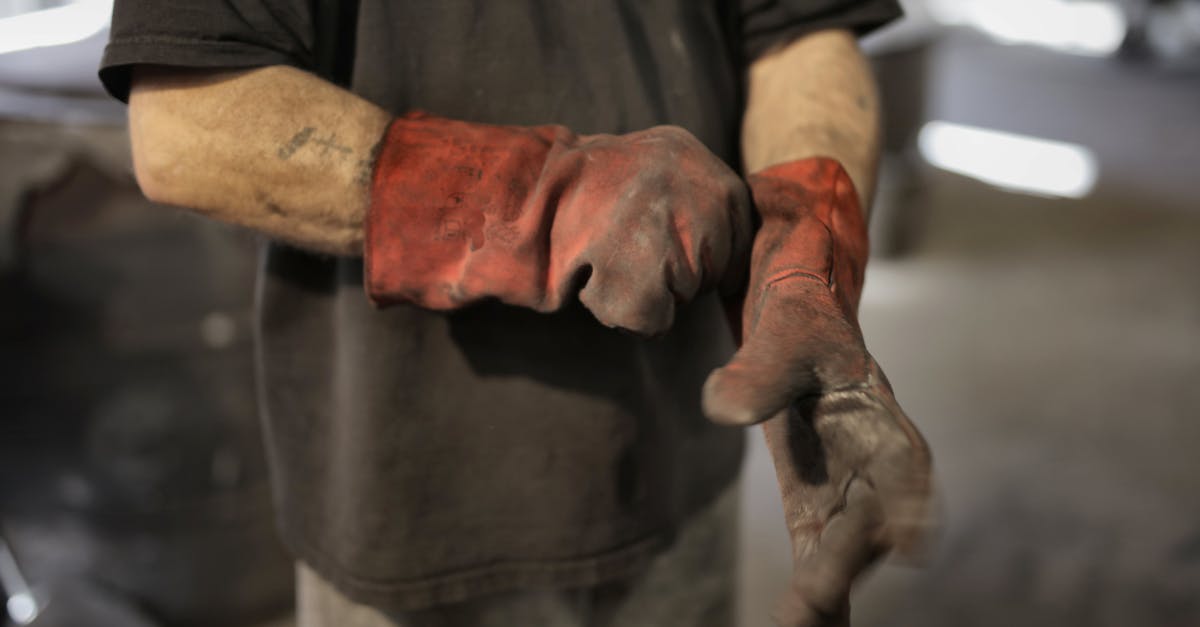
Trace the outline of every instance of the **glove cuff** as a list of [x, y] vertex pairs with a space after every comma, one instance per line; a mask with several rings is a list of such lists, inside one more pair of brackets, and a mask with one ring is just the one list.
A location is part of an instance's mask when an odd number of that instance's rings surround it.
[[825, 157], [813, 157], [775, 165], [748, 177], [755, 205], [762, 223], [756, 238], [751, 264], [757, 281], [751, 288], [760, 290], [775, 281], [800, 275], [808, 275], [826, 282], [852, 319], [857, 311], [869, 249], [866, 223], [853, 182], [839, 161]]
[[[519, 300], [537, 297], [521, 293], [535, 287], [537, 278], [522, 275], [537, 272], [539, 246], [521, 246], [520, 239], [529, 232], [523, 205], [533, 190], [551, 147], [571, 135], [564, 127], [515, 127], [468, 123], [415, 112], [392, 120], [379, 145], [370, 190], [370, 201], [364, 225], [364, 286], [371, 301], [380, 306], [404, 302], [439, 310], [453, 309], [482, 298], [485, 291], [499, 285], [511, 286], [514, 294], [490, 294]], [[506, 249], [502, 257], [496, 249]]]

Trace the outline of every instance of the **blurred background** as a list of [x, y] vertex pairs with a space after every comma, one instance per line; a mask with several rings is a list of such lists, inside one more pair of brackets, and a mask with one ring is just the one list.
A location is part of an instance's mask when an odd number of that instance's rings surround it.
[[[861, 313], [867, 341], [935, 452], [945, 523], [922, 568], [886, 563], [859, 587], [854, 608], [856, 626], [1200, 626], [1200, 0], [906, 0], [907, 19], [865, 39], [886, 100], [886, 151], [872, 225], [874, 251]], [[254, 401], [249, 332], [255, 244], [247, 235], [144, 201], [131, 178], [123, 107], [104, 96], [94, 72], [107, 35], [110, 0], [0, 0], [0, 382], [0, 578], [9, 626], [288, 625], [292, 568], [275, 541]], [[771, 463], [757, 435], [747, 460], [742, 531], [741, 625], [763, 626], [791, 567]]]

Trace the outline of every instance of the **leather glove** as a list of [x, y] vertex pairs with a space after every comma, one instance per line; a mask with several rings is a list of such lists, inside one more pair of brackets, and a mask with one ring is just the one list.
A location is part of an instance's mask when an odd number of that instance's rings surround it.
[[468, 123], [415, 113], [391, 123], [376, 162], [364, 241], [365, 282], [369, 297], [380, 306], [404, 301], [435, 310], [450, 310], [487, 298], [544, 312], [557, 311], [576, 295], [602, 324], [652, 336], [667, 330], [673, 321], [676, 304], [690, 301], [700, 290], [716, 285], [747, 257], [751, 234], [749, 194], [742, 180], [688, 132], [677, 127], [657, 127], [624, 135], [577, 135], [560, 126], [516, 127]]
[[848, 624], [849, 592], [854, 578], [889, 550], [914, 551], [929, 525], [931, 462], [925, 441], [897, 404], [885, 376], [867, 351], [855, 316], [868, 252], [866, 227], [852, 182], [836, 160], [813, 158], [777, 165], [749, 178], [754, 203], [762, 222], [753, 245], [748, 286], [741, 317], [741, 346], [729, 363], [712, 374], [704, 387], [704, 408], [710, 419], [723, 424], [747, 425], [765, 421], [764, 431], [775, 465], [793, 549], [794, 569], [791, 585], [775, 616], [782, 626], [801, 627]]

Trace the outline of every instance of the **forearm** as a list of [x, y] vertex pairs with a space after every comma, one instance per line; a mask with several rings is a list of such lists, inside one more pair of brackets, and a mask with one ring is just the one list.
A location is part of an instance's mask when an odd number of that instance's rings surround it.
[[852, 34], [845, 31], [821, 31], [801, 38], [758, 59], [750, 67], [748, 100], [742, 130], [743, 159], [747, 173], [754, 173], [776, 164], [814, 156], [826, 156], [839, 160], [854, 182], [864, 209], [869, 206], [874, 189], [879, 147], [879, 111], [877, 91], [871, 71]]
[[386, 111], [313, 75], [287, 66], [230, 72], [181, 70], [145, 67], [136, 71], [129, 110], [135, 172], [145, 195], [156, 201], [185, 207], [222, 221], [244, 226], [312, 250], [343, 255], [361, 255], [363, 218], [368, 207], [374, 151], [391, 117]]

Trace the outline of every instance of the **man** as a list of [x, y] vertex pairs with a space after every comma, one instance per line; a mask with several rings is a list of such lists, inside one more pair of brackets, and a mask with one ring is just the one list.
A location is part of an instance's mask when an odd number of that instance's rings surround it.
[[[148, 197], [261, 231], [271, 239], [259, 291], [259, 354], [266, 426], [283, 538], [298, 560], [301, 625], [549, 624], [730, 625], [732, 510], [742, 441], [730, 426], [763, 421], [778, 468], [797, 560], [793, 592], [779, 618], [791, 626], [846, 621], [849, 581], [884, 551], [909, 546], [923, 521], [928, 455], [863, 348], [854, 315], [867, 247], [859, 198], [870, 198], [876, 159], [877, 97], [853, 36], [896, 16], [894, 1], [570, 2], [228, 0], [203, 6], [119, 0], [101, 75], [114, 95], [128, 97], [136, 175]], [[743, 347], [734, 358], [719, 295], [731, 300]]]

